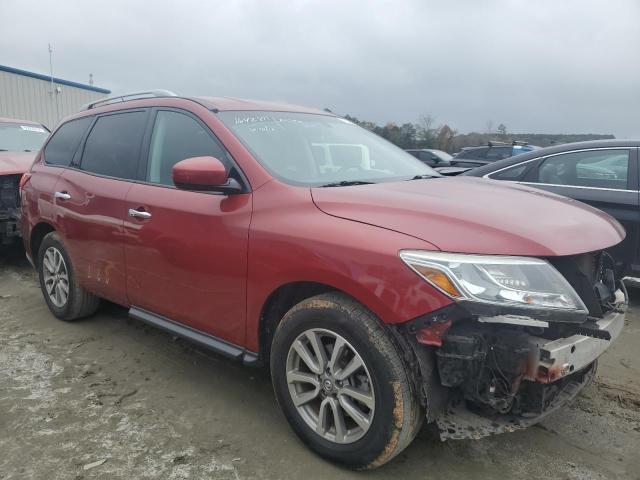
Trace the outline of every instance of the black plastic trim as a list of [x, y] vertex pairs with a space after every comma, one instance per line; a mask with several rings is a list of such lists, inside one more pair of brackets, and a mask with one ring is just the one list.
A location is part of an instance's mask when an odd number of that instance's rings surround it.
[[569, 325], [580, 325], [588, 320], [587, 312], [568, 312], [559, 310], [510, 306], [503, 306], [462, 300], [411, 320], [404, 324], [411, 334], [418, 329], [430, 326], [436, 323], [448, 321], [456, 321], [466, 319], [475, 319], [479, 317], [490, 317], [504, 315], [512, 315], [525, 316], [536, 319], [546, 321], [552, 324]]
[[240, 361], [247, 365], [255, 366], [259, 365], [259, 356], [255, 353], [219, 338], [197, 330], [164, 317], [134, 306], [129, 309], [129, 315], [133, 318], [186, 339], [194, 343], [233, 359]]
[[219, 193], [227, 195], [247, 193], [242, 185], [236, 180], [230, 177], [225, 184], [219, 185], [210, 185], [206, 186], [193, 184], [176, 184], [175, 187], [179, 189], [200, 192], [206, 192]]

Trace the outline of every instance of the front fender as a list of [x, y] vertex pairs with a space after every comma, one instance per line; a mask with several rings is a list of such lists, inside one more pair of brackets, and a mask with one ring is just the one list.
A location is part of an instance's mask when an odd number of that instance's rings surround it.
[[254, 192], [254, 210], [249, 237], [249, 261], [247, 302], [247, 348], [254, 351], [259, 349], [259, 329], [261, 312], [270, 295], [283, 285], [295, 282], [313, 282], [323, 284], [346, 293], [367, 307], [385, 323], [394, 324], [403, 322], [450, 304], [451, 300], [419, 277], [402, 262], [398, 255], [399, 251], [406, 248], [433, 249], [432, 245], [419, 239], [378, 227], [331, 216], [320, 211], [311, 201], [308, 189], [294, 189], [299, 201], [291, 201], [291, 190], [285, 195], [276, 195], [265, 187]]

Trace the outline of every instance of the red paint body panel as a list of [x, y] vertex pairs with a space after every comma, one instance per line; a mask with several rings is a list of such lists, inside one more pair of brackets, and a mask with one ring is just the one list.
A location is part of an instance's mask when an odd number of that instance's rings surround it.
[[125, 223], [128, 304], [137, 306], [180, 322], [240, 345], [244, 344], [246, 319], [246, 290], [248, 235], [251, 216], [251, 194], [229, 196], [179, 190], [174, 188], [135, 183], [127, 195], [126, 208], [145, 210], [153, 213], [150, 219], [127, 217]]
[[287, 186], [275, 180], [254, 192], [254, 211], [251, 225], [249, 249], [249, 266], [247, 348], [258, 351], [258, 323], [263, 306], [271, 293], [281, 286], [291, 282], [306, 281], [322, 283], [344, 291], [368, 307], [386, 323], [400, 323], [450, 304], [450, 300], [421, 279], [398, 258], [399, 250], [407, 248], [434, 250], [433, 245], [418, 239], [382, 228], [333, 217], [322, 212], [314, 205], [308, 188]]
[[[444, 178], [365, 185], [349, 188], [325, 188], [313, 189], [313, 198], [318, 207], [330, 215], [379, 226], [420, 238], [433, 244], [442, 251], [465, 253], [536, 256], [562, 256], [594, 251], [615, 245], [624, 239], [625, 231], [617, 221], [605, 213], [577, 201], [539, 190], [506, 182], [490, 181], [469, 177]], [[588, 224], [588, 234], [584, 233]]]
[[132, 186], [130, 182], [92, 175], [78, 170], [65, 169], [55, 187], [55, 191], [70, 194], [70, 200], [54, 199], [55, 226], [63, 238], [77, 275], [83, 285], [89, 290], [116, 303], [126, 304], [124, 248], [124, 218], [126, 210], [125, 196]]
[[205, 104], [208, 108], [223, 111], [274, 111], [285, 112], [306, 113], [336, 116], [328, 111], [302, 106], [265, 101], [249, 100], [230, 97], [198, 97], [194, 99]]
[[64, 169], [44, 166], [39, 160], [41, 153], [39, 153], [31, 169], [32, 174], [30, 179], [21, 192], [22, 205], [21, 226], [21, 234], [26, 253], [29, 258], [36, 257], [38, 252], [32, 251], [31, 246], [31, 233], [38, 224], [43, 223], [54, 225], [56, 220], [53, 205], [53, 195], [58, 178], [64, 171]]
[[225, 168], [221, 161], [213, 157], [193, 157], [181, 161], [175, 164], [172, 169], [172, 177], [176, 185], [195, 185], [202, 186], [223, 185], [227, 180], [227, 173]]
[[14, 118], [0, 117], [0, 123], [7, 123], [25, 125], [29, 125], [42, 127], [43, 125], [37, 122], [29, 120], [16, 119]]
[[4, 175], [23, 174], [29, 170], [34, 161], [36, 154], [31, 152], [0, 152], [0, 176]]

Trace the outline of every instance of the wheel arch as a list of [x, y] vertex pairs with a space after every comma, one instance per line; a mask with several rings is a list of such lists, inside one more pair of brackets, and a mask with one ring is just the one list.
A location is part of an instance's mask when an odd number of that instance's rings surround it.
[[39, 249], [43, 239], [47, 234], [56, 230], [50, 223], [42, 221], [38, 223], [32, 228], [29, 240], [28, 252], [33, 260], [34, 265], [37, 271], [37, 257]]
[[261, 361], [264, 365], [268, 365], [270, 356], [271, 344], [275, 330], [286, 313], [295, 305], [307, 299], [322, 293], [333, 292], [337, 292], [342, 293], [351, 297], [349, 294], [333, 286], [319, 282], [309, 281], [294, 281], [279, 286], [268, 296], [262, 307], [258, 325], [259, 347], [260, 349], [259, 354]]

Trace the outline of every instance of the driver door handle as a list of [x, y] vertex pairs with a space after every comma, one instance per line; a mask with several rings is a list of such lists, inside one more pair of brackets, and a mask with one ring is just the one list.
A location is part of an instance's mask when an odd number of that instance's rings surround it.
[[134, 209], [130, 209], [128, 210], [129, 216], [144, 219], [148, 219], [152, 217], [151, 213], [144, 211]]
[[71, 198], [71, 197], [68, 193], [64, 192], [60, 192], [56, 191], [54, 194], [54, 198], [60, 199], [63, 200], [70, 200]]

